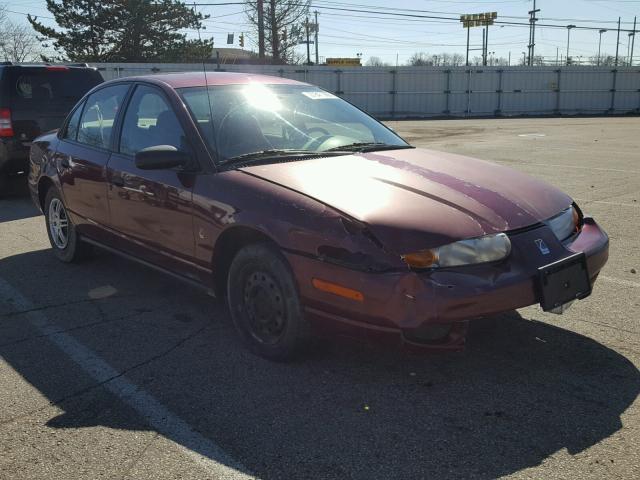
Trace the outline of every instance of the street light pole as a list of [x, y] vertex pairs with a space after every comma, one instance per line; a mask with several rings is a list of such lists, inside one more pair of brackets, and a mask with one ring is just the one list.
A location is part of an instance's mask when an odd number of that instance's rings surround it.
[[570, 37], [570, 33], [571, 29], [575, 28], [577, 26], [573, 25], [567, 25], [567, 33], [568, 31], [567, 42], [566, 60], [566, 64], [569, 65], [569, 55]]
[[598, 51], [597, 64], [599, 67], [601, 60], [601, 48], [602, 34], [608, 31], [605, 29], [600, 29], [599, 32], [599, 44]]
[[630, 62], [630, 66], [633, 66], [633, 58], [635, 39], [636, 27], [636, 23], [637, 17], [634, 17], [634, 22], [632, 39], [631, 48]]
[[469, 66], [469, 50], [470, 32], [470, 26], [467, 26], [467, 35], [466, 54], [466, 66]]

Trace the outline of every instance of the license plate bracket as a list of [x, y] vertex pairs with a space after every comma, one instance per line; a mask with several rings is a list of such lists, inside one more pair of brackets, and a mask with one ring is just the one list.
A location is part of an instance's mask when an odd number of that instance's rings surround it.
[[579, 253], [545, 266], [538, 268], [538, 286], [540, 297], [540, 305], [544, 311], [549, 311], [577, 299], [581, 299], [585, 298], [591, 294], [591, 285], [584, 253]]

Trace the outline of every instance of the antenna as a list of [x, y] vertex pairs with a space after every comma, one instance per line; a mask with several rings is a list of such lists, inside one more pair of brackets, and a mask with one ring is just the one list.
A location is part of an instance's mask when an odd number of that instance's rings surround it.
[[[202, 65], [203, 73], [204, 77], [208, 108], [210, 116], [210, 124], [213, 144], [216, 155], [218, 152], [217, 139], [215, 130], [213, 122], [213, 115], [210, 95], [207, 74], [205, 60], [203, 51]], [[200, 30], [200, 24], [198, 24], [197, 30], [199, 42], [202, 42]], [[196, 8], [196, 4], [194, 1], [193, 6], [194, 15], [197, 11]]]

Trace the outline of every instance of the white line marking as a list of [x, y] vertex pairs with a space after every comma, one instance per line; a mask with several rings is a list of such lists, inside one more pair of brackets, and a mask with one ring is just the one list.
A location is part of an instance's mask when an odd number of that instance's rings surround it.
[[614, 202], [598, 200], [592, 200], [581, 198], [575, 198], [574, 200], [578, 201], [585, 202], [585, 204], [590, 204], [595, 203], [609, 205], [617, 206], [634, 207], [640, 207], [640, 203], [634, 203]]
[[608, 282], [609, 282], [624, 286], [640, 288], [640, 283], [611, 277], [602, 275], [599, 275], [598, 279], [602, 279]]
[[232, 479], [251, 479], [255, 477], [245, 473], [247, 469], [229, 456], [215, 443], [192, 429], [190, 425], [167, 409], [150, 394], [127, 379], [94, 352], [67, 333], [55, 333], [58, 327], [51, 323], [41, 311], [34, 310], [35, 306], [7, 282], [0, 277], [0, 301], [7, 302], [10, 298], [17, 310], [32, 310], [24, 314], [30, 323], [50, 340], [58, 348], [69, 357], [98, 383], [106, 382], [102, 386], [108, 390], [144, 418], [149, 425], [173, 442], [199, 465], [215, 478]]
[[568, 168], [590, 170], [612, 172], [627, 173], [636, 174], [640, 174], [640, 171], [607, 168], [595, 167], [582, 166], [578, 165], [556, 164], [550, 164], [534, 163], [514, 161], [504, 160], [491, 160], [491, 162], [498, 162], [502, 163], [519, 165], [528, 166], [551, 167], [556, 168]]

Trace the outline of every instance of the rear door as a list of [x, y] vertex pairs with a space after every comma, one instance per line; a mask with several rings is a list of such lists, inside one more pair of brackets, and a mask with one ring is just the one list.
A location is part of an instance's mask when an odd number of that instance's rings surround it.
[[96, 70], [88, 68], [78, 68], [61, 66], [31, 67], [12, 66], [6, 68], [3, 77], [3, 95], [10, 110], [14, 132], [16, 137], [23, 142], [28, 143], [41, 134], [60, 127], [68, 113], [79, 100], [92, 88], [102, 82], [102, 78]]
[[127, 82], [102, 88], [91, 94], [73, 113], [67, 126], [60, 136], [60, 140], [55, 154], [59, 170], [59, 176], [66, 206], [80, 232], [99, 240], [104, 240], [104, 227], [109, 225], [109, 214], [107, 198], [106, 168], [113, 146], [113, 129], [130, 86]]
[[155, 170], [142, 170], [136, 167], [135, 154], [143, 148], [161, 145], [170, 145], [191, 154], [192, 150], [182, 124], [164, 93], [157, 87], [141, 84], [135, 87], [123, 118], [118, 152], [114, 152], [108, 164], [109, 198], [112, 225], [124, 242], [122, 248], [137, 256], [142, 256], [148, 261], [185, 276], [198, 278], [198, 270], [193, 262], [194, 244], [192, 209], [192, 191], [196, 176], [192, 169], [179, 168]]

